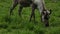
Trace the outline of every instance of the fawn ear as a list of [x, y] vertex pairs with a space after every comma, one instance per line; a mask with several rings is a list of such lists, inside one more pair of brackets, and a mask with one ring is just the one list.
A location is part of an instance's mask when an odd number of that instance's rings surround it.
[[50, 8], [50, 11], [49, 9], [51, 15], [52, 11]]

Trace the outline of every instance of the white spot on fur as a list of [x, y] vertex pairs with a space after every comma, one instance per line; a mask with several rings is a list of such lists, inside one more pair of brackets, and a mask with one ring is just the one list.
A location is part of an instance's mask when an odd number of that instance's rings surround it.
[[46, 6], [42, 6], [45, 4], [44, 0], [34, 0], [34, 2], [37, 6], [37, 8], [38, 8], [41, 15], [43, 8], [44, 7]]
[[42, 20], [44, 23], [44, 15], [42, 15]]
[[50, 14], [50, 11], [47, 10], [47, 13]]

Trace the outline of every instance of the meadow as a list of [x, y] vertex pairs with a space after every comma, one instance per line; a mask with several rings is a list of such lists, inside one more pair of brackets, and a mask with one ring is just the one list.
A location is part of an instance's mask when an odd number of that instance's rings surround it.
[[[13, 2], [13, 0], [0, 0], [0, 34], [60, 34], [60, 0], [56, 0], [54, 1], [54, 0], [52, 1], [52, 0], [45, 0], [46, 6], [48, 9], [52, 9], [52, 14], [50, 16], [49, 24], [51, 25], [49, 27], [46, 27], [44, 26], [44, 23], [42, 23], [40, 19], [41, 19], [40, 16], [42, 16], [39, 14], [39, 11], [37, 9], [35, 10], [35, 15], [36, 17], [35, 17], [36, 21], [34, 23], [33, 18], [31, 22], [29, 22], [30, 14], [31, 14], [31, 7], [23, 8], [23, 11], [22, 11], [22, 17], [21, 17], [18, 15], [18, 8], [19, 8], [19, 5], [13, 10], [13, 15], [10, 16], [9, 14], [9, 10]], [[55, 2], [56, 1], [56, 2]]]

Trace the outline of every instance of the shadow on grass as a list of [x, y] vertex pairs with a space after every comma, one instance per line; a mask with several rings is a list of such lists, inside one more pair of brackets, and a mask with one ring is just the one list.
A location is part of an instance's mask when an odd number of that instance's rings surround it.
[[35, 32], [34, 30], [35, 34], [44, 34], [44, 31], [40, 30], [35, 30]]
[[0, 28], [7, 29], [8, 27], [8, 26], [4, 24], [0, 24]]
[[11, 23], [11, 20], [12, 22], [10, 15], [9, 17], [8, 15], [4, 17], [5, 22]]

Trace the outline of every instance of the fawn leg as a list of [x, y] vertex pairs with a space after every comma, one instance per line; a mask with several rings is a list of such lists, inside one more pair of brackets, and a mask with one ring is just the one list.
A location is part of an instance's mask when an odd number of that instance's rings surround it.
[[19, 8], [18, 13], [20, 17], [21, 15], [21, 11], [22, 13], [23, 6], [19, 6]]
[[36, 6], [35, 8], [35, 4], [32, 4], [32, 10], [30, 18], [30, 22], [33, 16], [34, 20], [35, 22], [35, 13], [34, 13]]
[[15, 0], [14, 1], [14, 2], [11, 8], [10, 9], [10, 15], [11, 15], [15, 7], [17, 6], [18, 2]]

